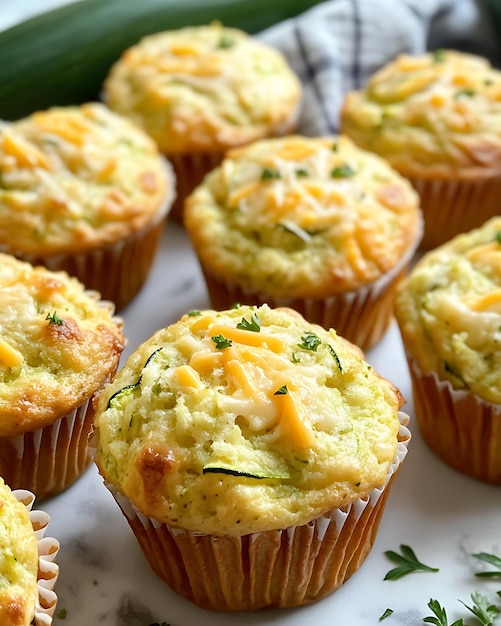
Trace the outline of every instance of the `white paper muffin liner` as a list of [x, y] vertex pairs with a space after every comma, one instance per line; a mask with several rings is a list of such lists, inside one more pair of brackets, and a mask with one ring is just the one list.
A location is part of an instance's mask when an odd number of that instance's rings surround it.
[[428, 179], [404, 174], [419, 194], [425, 223], [424, 232], [420, 247], [424, 250], [432, 249], [448, 241], [457, 235], [479, 227], [489, 219], [499, 214], [499, 199], [501, 195], [501, 177], [479, 178], [468, 180], [454, 180]]
[[57, 595], [54, 589], [59, 573], [59, 565], [55, 562], [60, 546], [56, 539], [45, 536], [50, 519], [49, 515], [42, 511], [32, 509], [35, 498], [34, 494], [25, 489], [12, 492], [18, 501], [25, 505], [28, 510], [33, 529], [38, 542], [39, 563], [38, 574], [38, 598], [33, 622], [33, 626], [50, 626], [53, 621], [53, 617], [57, 603]]
[[335, 509], [303, 525], [271, 531], [259, 532], [239, 537], [198, 533], [167, 525], [144, 515], [109, 483], [105, 482], [121, 509], [153, 570], [175, 591], [199, 606], [210, 610], [233, 611], [296, 606], [312, 603], [331, 593], [345, 582], [361, 565], [370, 551], [376, 536], [391, 485], [406, 455], [411, 434], [406, 426], [409, 420], [408, 415], [399, 412], [400, 426], [396, 456], [389, 469], [385, 484], [342, 509]]
[[418, 247], [422, 232], [420, 227], [415, 240], [395, 266], [377, 280], [355, 290], [319, 298], [299, 298], [277, 297], [243, 288], [222, 276], [216, 276], [199, 260], [212, 308], [219, 310], [230, 309], [235, 303], [260, 305], [266, 303], [272, 308], [289, 307], [299, 312], [311, 323], [317, 324], [327, 329], [334, 328], [339, 335], [355, 344], [365, 351], [377, 344], [383, 337], [393, 317], [394, 300], [396, 288], [407, 272], [410, 263]]
[[[93, 414], [91, 404], [93, 393], [84, 402], [64, 416], [41, 428], [18, 435], [0, 437], [0, 475], [12, 489], [25, 488], [33, 492], [39, 500], [55, 495], [68, 487], [82, 474], [92, 461], [88, 445], [88, 441], [93, 425]], [[113, 315], [114, 304], [108, 301], [99, 300], [98, 292], [86, 291], [86, 294]], [[123, 320], [117, 316], [113, 316], [112, 320], [120, 330], [123, 326]], [[116, 367], [103, 382], [103, 386], [114, 374], [118, 366], [119, 358]]]
[[7, 244], [0, 244], [0, 251], [14, 256], [35, 266], [42, 265], [53, 271], [65, 271], [70, 275], [75, 277], [89, 289], [99, 292], [103, 300], [108, 300], [114, 303], [117, 310], [121, 309], [130, 302], [143, 286], [153, 262], [160, 240], [167, 215], [171, 208], [175, 197], [175, 177], [171, 165], [164, 159], [168, 180], [168, 194], [151, 220], [141, 229], [118, 241], [79, 253], [65, 253], [47, 256], [28, 253], [12, 248]]
[[422, 437], [435, 454], [453, 468], [466, 475], [485, 482], [501, 485], [501, 405], [488, 402], [469, 391], [455, 389], [449, 380], [441, 380], [435, 372], [424, 374], [413, 357], [407, 353], [407, 359], [411, 376], [416, 418]]

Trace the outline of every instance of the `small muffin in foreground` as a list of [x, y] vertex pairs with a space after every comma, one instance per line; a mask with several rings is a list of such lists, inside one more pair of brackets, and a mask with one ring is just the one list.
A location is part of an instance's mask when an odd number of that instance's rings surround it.
[[176, 323], [157, 332], [131, 355], [123, 369], [95, 400], [96, 461], [105, 482], [115, 496], [153, 570], [174, 590], [204, 608], [227, 611], [297, 606], [314, 602], [334, 591], [360, 567], [372, 546], [392, 482], [405, 456], [408, 439], [407, 416], [399, 412], [403, 400], [398, 390], [363, 361], [362, 351], [331, 331], [312, 325], [292, 309], [271, 309], [266, 304], [258, 308], [243, 306], [226, 311], [191, 312]]
[[35, 268], [8, 255], [0, 255], [0, 475], [12, 489], [30, 489], [39, 499], [59, 493], [77, 479], [91, 461], [88, 449], [88, 438], [93, 424], [89, 405], [90, 399], [116, 371], [124, 343], [121, 319], [113, 317], [113, 304], [100, 300], [95, 292], [86, 292], [80, 283], [63, 272], [52, 272], [41, 266]]
[[78, 278], [87, 288], [99, 291], [104, 299], [112, 300], [119, 309], [129, 302], [141, 287], [148, 274], [174, 191], [174, 179], [169, 167], [153, 142], [143, 131], [98, 103], [90, 103], [77, 107], [57, 107], [38, 112], [19, 121], [0, 124], [0, 250], [37, 265], [42, 264], [55, 271], [64, 270]]
[[45, 512], [31, 510], [34, 500], [34, 495], [25, 490], [11, 491], [0, 477], [0, 575], [2, 582], [0, 586], [0, 623], [4, 626], [50, 626], [57, 603], [57, 598], [54, 588], [59, 572], [59, 567], [54, 561], [59, 549], [58, 540], [44, 536], [50, 519]]
[[396, 299], [396, 314], [408, 360], [412, 381], [417, 421], [424, 439], [434, 452], [456, 470], [483, 481], [501, 485], [501, 217], [489, 221], [480, 228], [461, 235], [424, 256], [401, 286]]
[[474, 55], [448, 50], [438, 50], [419, 56], [402, 55], [374, 74], [365, 88], [348, 94], [341, 112], [341, 130], [355, 141], [361, 148], [372, 151], [387, 159], [394, 168], [411, 181], [420, 195], [425, 224], [422, 247], [428, 249], [438, 246], [458, 234], [480, 226], [499, 212], [498, 199], [501, 193], [501, 73], [485, 59]]
[[230, 308], [234, 303], [258, 304], [266, 302], [272, 306], [287, 306], [298, 310], [308, 321], [336, 329], [337, 333], [366, 350], [381, 339], [392, 317], [394, 290], [407, 268], [421, 237], [421, 216], [417, 195], [410, 185], [382, 159], [359, 149], [345, 136], [314, 138], [290, 136], [283, 138], [263, 140], [229, 152], [224, 160], [186, 200], [185, 224], [203, 270], [212, 306], [216, 309]]
[[112, 68], [104, 84], [103, 98], [111, 109], [132, 119], [153, 138], [174, 167], [178, 184], [178, 194], [171, 216], [181, 222], [184, 199], [209, 171], [219, 163], [226, 149], [266, 137], [287, 134], [296, 128], [301, 95], [300, 82], [281, 53], [251, 37], [241, 30], [225, 27], [215, 22], [209, 25], [188, 27], [147, 36], [125, 52]]

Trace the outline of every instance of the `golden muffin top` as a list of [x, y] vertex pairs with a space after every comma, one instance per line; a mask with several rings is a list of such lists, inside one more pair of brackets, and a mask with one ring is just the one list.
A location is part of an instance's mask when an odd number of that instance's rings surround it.
[[0, 254], [0, 436], [9, 436], [40, 428], [63, 416], [93, 395], [116, 369], [124, 344], [121, 320], [112, 317], [112, 304], [100, 302], [75, 279], [62, 272], [52, 272], [42, 267], [35, 268], [8, 255]]
[[415, 359], [423, 373], [437, 372], [440, 379], [449, 380], [455, 388], [469, 390], [487, 401], [501, 404], [501, 216], [487, 222], [480, 228], [458, 236], [449, 242], [425, 255], [401, 285], [396, 302], [396, 314], [406, 348]]
[[273, 134], [282, 134], [296, 118], [301, 94], [301, 84], [281, 53], [234, 28], [227, 28], [216, 22], [206, 26], [188, 27], [147, 36], [125, 52], [112, 68], [105, 82], [103, 96], [110, 108], [132, 119], [152, 136], [165, 154], [186, 153], [193, 151], [219, 151]]
[[33, 253], [43, 257], [61, 253], [75, 253], [102, 246], [123, 238], [141, 229], [161, 210], [164, 200], [173, 190], [173, 184], [165, 162], [154, 143], [143, 131], [98, 103], [91, 103], [76, 107], [57, 107], [38, 112], [19, 121], [0, 123], [0, 247], [7, 252]]
[[38, 574], [38, 542], [31, 523], [28, 510], [15, 496], [0, 477], [0, 623], [4, 626], [29, 626], [32, 622], [34, 616], [38, 598], [37, 578]]
[[130, 356], [122, 370], [94, 401], [98, 469], [106, 479], [146, 515], [165, 523], [198, 532], [238, 535], [302, 524], [334, 508], [344, 506], [385, 484], [388, 471], [396, 456], [401, 394], [390, 382], [380, 377], [363, 359], [361, 350], [335, 334], [310, 323], [289, 308], [273, 309], [266, 306], [239, 306], [227, 311], [195, 311], [183, 316], [178, 322], [156, 333]]
[[351, 92], [347, 95], [341, 114], [341, 129], [361, 147], [375, 152], [386, 158], [402, 173], [438, 177], [470, 177], [499, 175], [501, 168], [501, 72], [491, 66], [487, 60], [474, 55], [448, 50], [438, 50], [419, 56], [401, 55], [373, 75], [363, 90]]
[[185, 224], [198, 255], [207, 269], [245, 288], [276, 297], [323, 297], [355, 289], [374, 281], [397, 266], [405, 256], [412, 253], [421, 236], [421, 216], [418, 197], [410, 185], [381, 158], [361, 150], [344, 136], [315, 138], [290, 136], [283, 138], [263, 140], [228, 152], [221, 166], [212, 171], [186, 201]]

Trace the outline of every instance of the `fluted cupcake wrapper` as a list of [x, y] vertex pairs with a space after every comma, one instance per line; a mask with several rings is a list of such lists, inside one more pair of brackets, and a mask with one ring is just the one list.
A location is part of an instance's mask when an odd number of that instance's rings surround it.
[[405, 174], [420, 196], [424, 222], [424, 233], [421, 243], [421, 249], [426, 250], [432, 249], [448, 241], [460, 233], [467, 232], [480, 226], [489, 219], [499, 214], [499, 199], [501, 195], [501, 180], [499, 176], [487, 178], [477, 178], [469, 180], [456, 180], [428, 179]]
[[421, 232], [397, 265], [377, 280], [352, 291], [330, 295], [323, 298], [298, 298], [276, 297], [247, 289], [214, 274], [200, 262], [212, 308], [219, 310], [231, 308], [235, 303], [260, 305], [266, 303], [271, 307], [289, 307], [297, 311], [311, 323], [317, 324], [327, 329], [334, 328], [339, 335], [355, 344], [365, 351], [376, 345], [383, 337], [393, 317], [395, 293], [398, 285], [406, 273], [419, 243]]
[[484, 482], [501, 485], [501, 405], [489, 403], [467, 390], [456, 390], [448, 380], [440, 380], [435, 372], [424, 374], [413, 357], [407, 353], [407, 359], [411, 376], [416, 418], [422, 437], [435, 454], [453, 468], [466, 475]]
[[170, 192], [151, 220], [143, 228], [116, 242], [78, 253], [66, 253], [47, 256], [36, 254], [30, 254], [12, 248], [6, 244], [0, 244], [0, 251], [14, 256], [35, 266], [42, 265], [53, 271], [65, 271], [70, 275], [76, 277], [87, 289], [98, 291], [103, 300], [112, 301], [118, 311], [132, 300], [142, 287], [148, 275], [158, 248], [165, 221], [175, 196], [175, 178], [170, 164], [166, 164], [166, 171], [168, 172]]
[[156, 574], [175, 591], [202, 608], [223, 611], [254, 611], [266, 608], [285, 608], [312, 603], [335, 591], [359, 568], [371, 550], [392, 484], [406, 454], [411, 432], [406, 428], [409, 416], [400, 412], [401, 425], [396, 457], [389, 470], [385, 484], [342, 509], [335, 509], [303, 525], [241, 536], [217, 536], [193, 532], [161, 523], [140, 513], [127, 499], [106, 483], [124, 514], [145, 556]]
[[32, 626], [50, 626], [53, 621], [53, 617], [57, 604], [57, 595], [55, 591], [55, 587], [59, 572], [59, 565], [55, 562], [60, 546], [56, 539], [45, 536], [50, 519], [49, 515], [42, 511], [32, 509], [35, 498], [34, 494], [27, 490], [13, 490], [13, 494], [29, 511], [30, 519], [36, 537], [38, 541], [38, 553], [39, 557], [38, 572], [38, 597]]
[[[88, 445], [89, 437], [93, 427], [93, 415], [91, 404], [93, 393], [81, 404], [64, 416], [57, 419], [52, 423], [44, 427], [18, 435], [0, 437], [0, 475], [12, 489], [27, 489], [33, 492], [39, 500], [55, 495], [70, 486], [85, 470], [92, 461]], [[109, 310], [112, 315], [115, 307], [112, 302], [100, 300], [98, 292], [86, 292], [88, 296], [96, 300], [98, 305]], [[123, 325], [123, 320], [116, 316], [112, 319], [120, 329]], [[114, 374], [118, 366], [118, 359], [116, 367], [103, 382], [104, 385]]]

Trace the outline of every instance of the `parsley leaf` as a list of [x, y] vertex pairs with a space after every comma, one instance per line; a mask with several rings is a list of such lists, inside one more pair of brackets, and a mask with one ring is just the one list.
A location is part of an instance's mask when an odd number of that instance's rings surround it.
[[396, 580], [410, 573], [418, 571], [424, 571], [435, 572], [439, 571], [438, 568], [434, 568], [421, 563], [417, 558], [413, 550], [408, 545], [400, 545], [401, 555], [393, 551], [386, 551], [385, 555], [392, 561], [400, 565], [398, 567], [388, 571], [383, 580]]
[[[446, 610], [442, 607], [438, 601], [434, 599], [430, 599], [428, 606], [433, 613], [434, 613], [435, 617], [430, 616], [423, 618], [423, 622], [428, 623], [434, 624], [436, 626], [449, 626], [448, 622]], [[461, 619], [456, 621], [452, 624], [450, 626], [464, 626], [464, 621]]]
[[331, 172], [331, 178], [347, 178], [352, 176], [355, 174], [355, 170], [351, 166], [347, 164], [343, 164], [343, 165], [335, 167]]
[[49, 324], [61, 325], [64, 323], [62, 319], [58, 316], [56, 310], [52, 315], [48, 313], [45, 319], [49, 321]]
[[226, 49], [230, 48], [234, 46], [236, 42], [233, 38], [232, 38], [228, 36], [224, 35], [220, 37], [218, 44], [218, 48], [222, 49]]
[[297, 344], [300, 348], [316, 352], [318, 347], [321, 343], [320, 339], [315, 333], [309, 332], [301, 337], [301, 343]]
[[269, 168], [264, 168], [261, 175], [261, 180], [266, 181], [264, 180], [277, 179], [281, 178], [280, 172], [277, 170], [273, 170]]
[[497, 231], [495, 237], [497, 243], [501, 244], [501, 231]]
[[188, 312], [188, 316], [192, 317], [196, 316], [200, 316], [201, 314], [202, 313], [198, 310], [192, 310]]
[[444, 62], [445, 58], [445, 51], [442, 49], [436, 49], [433, 53], [433, 59], [434, 63], [440, 63]]
[[392, 615], [394, 611], [390, 608], [387, 608], [384, 612], [379, 618], [379, 622], [383, 621], [385, 619], [391, 615]]
[[283, 384], [278, 390], [274, 392], [274, 395], [284, 395], [288, 394], [288, 389], [286, 384]]
[[488, 571], [482, 572], [477, 572], [475, 575], [478, 577], [490, 578], [495, 577], [501, 577], [501, 558], [495, 555], [490, 554], [486, 553], [478, 553], [473, 555], [474, 557], [480, 560], [490, 564], [497, 568], [497, 570]]
[[301, 168], [295, 170], [296, 175], [298, 178], [301, 177], [307, 177], [309, 176], [309, 172], [305, 169]]
[[244, 316], [241, 321], [242, 322], [237, 323], [236, 327], [238, 328], [255, 332], [260, 332], [261, 326], [259, 317], [257, 313], [253, 313], [251, 317], [250, 323]]
[[219, 335], [210, 337], [215, 344], [217, 349], [224, 350], [222, 349], [229, 348], [232, 344], [232, 340], [225, 337], [221, 334]]
[[338, 367], [339, 371], [342, 373], [343, 371], [341, 363], [339, 358], [333, 347], [329, 344], [327, 344], [327, 346]]
[[464, 606], [473, 613], [482, 626], [492, 626], [496, 617], [499, 615], [500, 611], [498, 608], [490, 603], [487, 597], [479, 592], [475, 592], [471, 594], [474, 606], [471, 607], [461, 601]]

